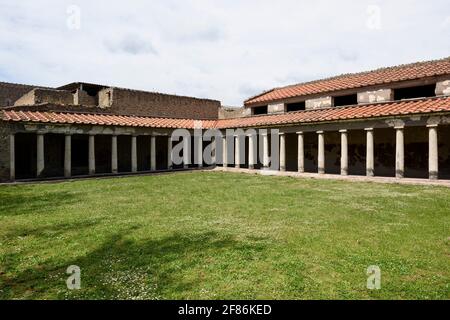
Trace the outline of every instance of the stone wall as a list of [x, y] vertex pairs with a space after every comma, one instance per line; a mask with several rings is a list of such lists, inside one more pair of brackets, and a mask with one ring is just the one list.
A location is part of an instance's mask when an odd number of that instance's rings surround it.
[[10, 141], [9, 139], [10, 129], [8, 124], [4, 122], [0, 121], [0, 182], [8, 181], [10, 177]]
[[331, 96], [326, 96], [328, 97], [323, 97], [312, 99], [310, 99], [306, 100], [305, 105], [306, 110], [319, 109], [324, 108], [328, 108], [333, 106], [333, 100]]
[[439, 82], [436, 85], [436, 92], [435, 90], [436, 95], [444, 95], [449, 96], [450, 94], [450, 80], [447, 80]]
[[14, 104], [18, 99], [28, 92], [34, 88], [33, 86], [17, 84], [7, 83], [0, 82], [0, 107], [10, 106]]
[[97, 104], [97, 97], [91, 96], [85, 91], [78, 89], [77, 90], [73, 96], [73, 104], [77, 105], [92, 106], [96, 106]]
[[251, 115], [251, 108], [239, 107], [241, 108], [225, 107], [220, 107], [218, 111], [218, 118], [220, 119], [224, 119], [239, 118], [249, 116]]
[[275, 104], [269, 104], [268, 107], [268, 113], [271, 114], [283, 113], [286, 112], [286, 105], [283, 103], [277, 103]]
[[214, 100], [202, 99], [155, 93], [117, 88], [113, 88], [110, 103], [110, 108], [112, 112], [120, 114], [127, 114], [141, 116], [167, 117], [178, 118], [205, 119], [217, 119], [220, 106], [220, 102]]
[[74, 99], [73, 95], [70, 91], [60, 90], [41, 88], [36, 88], [25, 94], [19, 99], [15, 103], [16, 106], [25, 105], [30, 105], [46, 103], [56, 104], [63, 105], [70, 105], [74, 104]]
[[371, 91], [360, 92], [357, 94], [358, 98], [358, 103], [361, 104], [373, 103], [391, 101], [394, 99], [394, 93], [392, 89], [379, 89], [381, 90]]

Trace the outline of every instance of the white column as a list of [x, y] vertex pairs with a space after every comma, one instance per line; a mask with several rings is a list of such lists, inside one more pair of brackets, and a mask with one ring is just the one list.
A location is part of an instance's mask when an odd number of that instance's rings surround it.
[[325, 172], [325, 150], [324, 133], [323, 131], [319, 131], [317, 132], [318, 136], [318, 173], [320, 174], [324, 174]]
[[172, 144], [171, 135], [169, 134], [168, 138], [167, 142], [168, 140], [167, 159], [167, 169], [172, 169], [173, 162], [172, 161]]
[[95, 136], [93, 135], [89, 135], [89, 175], [91, 175], [95, 174]]
[[268, 134], [266, 133], [262, 133], [263, 143], [263, 167], [264, 169], [268, 169], [269, 167], [269, 151]]
[[156, 169], [156, 137], [152, 135], [150, 138], [150, 169], [151, 171], [155, 171]]
[[137, 172], [137, 136], [134, 136], [134, 134], [131, 138], [131, 169], [133, 173]]
[[65, 137], [65, 145], [64, 164], [64, 176], [67, 178], [71, 177], [71, 136], [70, 134], [66, 134]]
[[249, 134], [248, 136], [249, 146], [248, 150], [249, 154], [249, 169], [254, 169], [255, 161], [255, 154], [254, 150], [255, 144], [254, 142], [255, 136], [254, 134]]
[[367, 128], [365, 129], [366, 133], [366, 175], [370, 177], [374, 176], [374, 133], [373, 128]]
[[183, 138], [183, 165], [186, 170], [189, 166], [191, 158], [191, 150], [189, 142], [190, 136]]
[[341, 170], [341, 175], [348, 175], [348, 137], [347, 130], [344, 129], [339, 131], [341, 134], [341, 156], [340, 160]]
[[438, 178], [438, 141], [437, 124], [435, 125], [428, 125], [429, 135], [429, 178], [433, 180], [439, 179]]
[[286, 138], [285, 133], [279, 133], [280, 141], [280, 171], [286, 171]]
[[241, 164], [240, 155], [240, 139], [238, 135], [235, 135], [235, 166], [236, 168], [240, 168]]
[[10, 180], [13, 181], [15, 180], [15, 136], [14, 134], [10, 134]]
[[117, 136], [115, 135], [112, 136], [111, 155], [111, 169], [113, 174], [117, 174], [118, 172], [118, 163], [117, 144]]
[[214, 165], [214, 167], [217, 163], [217, 137], [213, 135], [211, 143], [212, 145], [212, 165]]
[[44, 156], [44, 134], [40, 133], [37, 133], [37, 177], [41, 177], [43, 173], [45, 167]]
[[303, 173], [304, 171], [304, 137], [303, 132], [297, 132], [298, 140], [298, 172]]
[[200, 135], [196, 137], [197, 141], [197, 155], [198, 167], [201, 168], [203, 167], [203, 139], [202, 135]]
[[224, 169], [226, 166], [227, 168], [227, 160], [228, 162], [227, 155], [228, 147], [227, 143], [226, 134], [224, 134], [222, 138], [223, 148], [223, 153], [222, 157], [223, 157], [222, 161]]
[[396, 177], [399, 178], [403, 178], [404, 174], [404, 127], [395, 127], [396, 133]]

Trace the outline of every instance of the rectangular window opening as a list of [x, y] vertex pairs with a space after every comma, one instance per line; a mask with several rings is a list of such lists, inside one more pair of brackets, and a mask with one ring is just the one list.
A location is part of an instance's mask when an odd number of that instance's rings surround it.
[[292, 103], [287, 104], [286, 109], [287, 112], [289, 112], [305, 110], [305, 101], [300, 102]]
[[435, 96], [435, 92], [436, 84], [430, 84], [432, 85], [417, 86], [404, 88], [394, 89], [394, 100], [412, 99], [417, 98], [427, 97], [431, 97]]
[[357, 94], [352, 94], [350, 95], [340, 96], [334, 97], [334, 105], [335, 107], [344, 106], [356, 105], [357, 103]]

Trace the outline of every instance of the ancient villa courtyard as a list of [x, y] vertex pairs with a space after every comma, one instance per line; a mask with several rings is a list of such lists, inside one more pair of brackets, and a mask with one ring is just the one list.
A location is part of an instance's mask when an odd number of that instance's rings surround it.
[[[81, 82], [69, 83], [56, 88], [0, 82], [0, 299], [79, 299], [324, 299], [331, 298], [380, 299], [450, 299], [450, 57], [329, 78], [272, 89], [247, 99], [240, 108], [224, 107], [220, 101], [142, 91]], [[66, 288], [67, 266], [80, 266], [83, 284], [78, 291]], [[367, 286], [367, 271], [372, 265], [381, 270], [381, 287], [373, 290]]]

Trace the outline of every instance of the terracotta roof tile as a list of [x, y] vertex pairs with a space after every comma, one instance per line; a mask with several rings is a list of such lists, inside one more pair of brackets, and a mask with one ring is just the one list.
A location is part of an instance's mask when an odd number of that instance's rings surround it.
[[[450, 112], [450, 97], [443, 97], [439, 98], [431, 98], [382, 103], [367, 105], [361, 105], [294, 112], [275, 115], [267, 115], [221, 120], [202, 120], [202, 127], [206, 129], [219, 128], [257, 127], [262, 126], [305, 123], [373, 118], [377, 117], [396, 116], [411, 114], [422, 114], [440, 112]], [[180, 128], [193, 129], [196, 121], [192, 119], [181, 119], [159, 118], [101, 114], [72, 113], [29, 111], [18, 111], [9, 109], [1, 111], [1, 117], [2, 121], [69, 124], [102, 125], [133, 127], [164, 128], [169, 128], [173, 129]]]
[[450, 57], [440, 60], [430, 61], [379, 69], [377, 70], [359, 73], [342, 75], [336, 77], [273, 89], [245, 101], [245, 105], [249, 105], [257, 103], [263, 103], [272, 101], [282, 99], [321, 93], [330, 93], [334, 91], [359, 88], [363, 87], [421, 78], [442, 75], [450, 74]]

